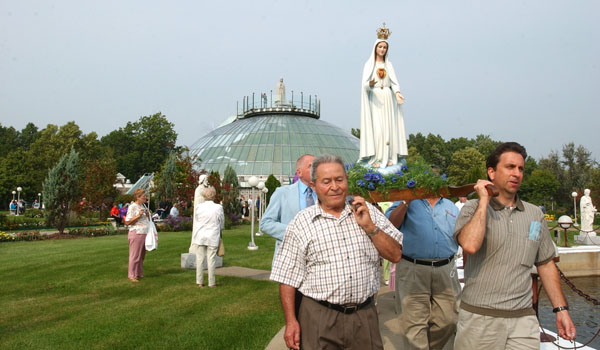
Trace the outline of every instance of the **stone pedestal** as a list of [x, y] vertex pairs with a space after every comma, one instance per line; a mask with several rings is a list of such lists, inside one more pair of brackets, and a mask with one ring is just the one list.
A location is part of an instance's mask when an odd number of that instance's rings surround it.
[[[182, 253], [181, 256], [181, 268], [188, 269], [196, 269], [196, 258], [195, 254], [189, 253]], [[223, 258], [218, 256], [216, 258], [216, 262], [215, 267], [218, 268], [223, 266]], [[203, 262], [202, 270], [206, 270], [207, 269], [207, 265], [206, 258]]]
[[600, 237], [596, 236], [596, 232], [590, 232], [580, 231], [580, 234], [574, 236], [574, 243], [584, 245], [600, 245]]

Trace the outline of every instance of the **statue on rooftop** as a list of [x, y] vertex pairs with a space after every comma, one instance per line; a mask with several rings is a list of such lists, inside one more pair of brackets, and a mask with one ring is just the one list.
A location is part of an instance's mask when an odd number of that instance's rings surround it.
[[408, 152], [402, 110], [404, 98], [400, 91], [398, 81], [392, 64], [388, 57], [389, 44], [387, 40], [391, 33], [385, 26], [377, 31], [377, 39], [370, 56], [363, 69], [361, 85], [361, 115], [360, 138], [360, 162], [366, 163], [375, 168], [383, 168], [395, 165], [403, 161]]

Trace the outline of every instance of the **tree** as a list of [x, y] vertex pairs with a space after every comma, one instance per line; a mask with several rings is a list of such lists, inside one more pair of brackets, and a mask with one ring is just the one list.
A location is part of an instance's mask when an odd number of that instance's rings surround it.
[[160, 202], [166, 201], [171, 202], [175, 202], [176, 198], [175, 196], [177, 185], [177, 163], [176, 165], [177, 156], [173, 151], [168, 157], [164, 163], [161, 170], [155, 175], [154, 182], [155, 186], [154, 191], [156, 193], [157, 199]]
[[239, 200], [239, 184], [236, 172], [230, 165], [227, 165], [226, 169], [225, 169], [222, 183], [223, 191], [223, 207], [225, 215], [229, 222], [228, 224], [235, 223], [239, 220], [241, 211], [241, 204]]
[[214, 202], [217, 203], [221, 203], [223, 198], [223, 191], [220, 178], [220, 175], [218, 171], [211, 171], [209, 174], [207, 179], [210, 186], [214, 187], [216, 191], [216, 196]]
[[537, 169], [532, 172], [530, 176], [524, 178], [520, 188], [519, 193], [522, 198], [535, 204], [540, 205], [550, 201], [553, 196], [560, 186], [560, 184], [553, 174], [550, 171]]
[[114, 159], [108, 155], [95, 161], [86, 161], [84, 167], [84, 180], [81, 187], [82, 189], [82, 193], [91, 207], [106, 211], [118, 192], [114, 186], [116, 175], [116, 165]]
[[181, 199], [186, 201], [187, 203], [191, 203], [194, 197], [195, 190], [198, 184], [200, 173], [197, 169], [199, 168], [200, 159], [196, 155], [192, 156], [189, 152], [188, 147], [183, 148], [177, 159], [177, 179], [178, 185], [176, 191], [176, 196]]
[[351, 128], [351, 134], [357, 138], [360, 139], [360, 128]]
[[101, 139], [101, 144], [111, 147], [114, 151], [115, 157], [117, 164], [117, 171], [134, 181], [145, 173], [158, 172], [161, 166], [172, 151], [176, 151], [175, 143], [176, 145], [177, 133], [173, 130], [174, 125], [167, 120], [168, 119], [160, 112], [150, 116], [144, 116], [135, 122], [128, 122], [126, 126], [110, 133]]
[[481, 134], [476, 136], [474, 140], [474, 146], [486, 159], [502, 142], [492, 140], [490, 136]]
[[265, 205], [268, 205], [269, 202], [271, 197], [277, 188], [281, 186], [281, 182], [272, 174], [270, 174], [265, 182], [265, 187], [268, 188], [268, 193], [267, 191]]
[[476, 183], [478, 179], [485, 179], [487, 176], [485, 165], [485, 159], [483, 155], [473, 147], [468, 147], [464, 149], [456, 151], [452, 156], [451, 163], [448, 169], [448, 178], [451, 183], [460, 184]]
[[43, 194], [46, 220], [49, 225], [57, 228], [61, 236], [68, 221], [68, 213], [78, 197], [79, 181], [78, 168], [79, 154], [72, 148], [69, 154], [63, 155], [58, 162], [49, 172], [43, 184]]

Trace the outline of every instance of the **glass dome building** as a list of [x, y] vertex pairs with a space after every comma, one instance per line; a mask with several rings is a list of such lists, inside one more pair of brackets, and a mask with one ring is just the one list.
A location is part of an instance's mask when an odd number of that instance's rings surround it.
[[249, 176], [256, 176], [263, 182], [271, 173], [283, 183], [289, 183], [294, 176], [296, 160], [303, 154], [321, 155], [327, 153], [339, 155], [348, 163], [354, 163], [359, 157], [359, 139], [339, 128], [320, 119], [320, 103], [315, 96], [293, 96], [289, 102], [285, 98], [285, 87], [281, 78], [274, 100], [265, 93], [260, 94], [260, 101], [255, 101], [254, 96], [244, 98], [241, 109], [236, 116], [231, 118], [223, 125], [202, 137], [190, 147], [191, 154], [200, 157], [202, 168], [211, 171], [218, 171], [222, 176], [227, 165], [233, 166], [243, 187]]

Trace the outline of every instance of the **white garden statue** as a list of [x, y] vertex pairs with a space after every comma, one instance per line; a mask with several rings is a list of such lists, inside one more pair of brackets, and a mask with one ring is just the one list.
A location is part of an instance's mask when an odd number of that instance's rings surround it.
[[597, 210], [595, 206], [593, 206], [592, 200], [590, 196], [590, 190], [585, 188], [584, 195], [580, 201], [581, 225], [581, 231], [587, 232], [591, 235], [596, 235], [594, 231], [593, 227], [594, 217]]

